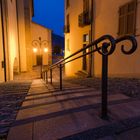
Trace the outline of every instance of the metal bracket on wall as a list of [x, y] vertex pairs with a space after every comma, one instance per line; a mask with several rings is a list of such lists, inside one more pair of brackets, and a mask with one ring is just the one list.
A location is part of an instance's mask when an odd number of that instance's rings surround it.
[[4, 68], [4, 61], [1, 61], [1, 67]]

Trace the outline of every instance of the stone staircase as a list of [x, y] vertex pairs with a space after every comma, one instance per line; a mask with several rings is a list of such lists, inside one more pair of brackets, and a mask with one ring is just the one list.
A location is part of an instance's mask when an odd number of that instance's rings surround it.
[[101, 107], [101, 93], [95, 89], [91, 87], [82, 86], [75, 84], [65, 82], [64, 85], [63, 91], [59, 91], [59, 83], [54, 81], [53, 85], [46, 85], [42, 80], [38, 79], [39, 80], [34, 80], [28, 93], [17, 116], [16, 120], [13, 124], [8, 136], [8, 140], [32, 140], [30, 139], [37, 140], [55, 140], [59, 139], [66, 140], [88, 140], [99, 139], [103, 137], [107, 137], [111, 135], [111, 139], [113, 139], [112, 135], [117, 135], [117, 133], [131, 129], [139, 126], [139, 122], [140, 110], [139, 106], [140, 104], [139, 99], [133, 99], [120, 93], [110, 93], [108, 97], [109, 103], [108, 111], [109, 113], [109, 119], [105, 120], [101, 119], [100, 115]]

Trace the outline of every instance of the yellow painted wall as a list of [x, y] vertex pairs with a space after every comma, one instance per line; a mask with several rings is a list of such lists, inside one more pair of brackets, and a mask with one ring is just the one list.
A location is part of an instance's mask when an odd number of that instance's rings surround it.
[[[50, 63], [50, 65], [52, 60], [51, 51], [51, 30], [50, 30], [39, 25], [35, 24], [32, 23], [32, 0], [7, 0], [3, 1], [4, 6], [3, 4], [4, 28], [5, 48], [6, 52], [6, 56], [7, 80], [13, 80], [14, 76], [14, 72], [18, 73], [32, 70], [33, 63], [33, 59], [32, 54], [33, 56], [32, 45], [32, 40], [36, 38], [39, 34], [43, 39], [49, 40], [49, 51], [46, 56], [46, 53], [43, 53], [43, 63], [46, 64]], [[1, 68], [1, 63], [3, 60], [3, 45], [2, 38], [1, 19], [0, 21], [0, 49], [0, 82], [5, 80], [4, 79], [4, 69]], [[17, 6], [16, 4], [17, 1]]]
[[7, 4], [8, 12], [7, 11], [8, 17], [7, 19], [8, 23], [7, 21], [8, 37], [8, 44], [9, 60], [9, 80], [13, 80], [13, 75], [15, 69], [15, 72], [18, 72], [19, 70], [19, 62], [18, 47], [18, 40], [17, 25], [16, 5], [15, 0], [10, 1], [8, 0], [7, 0]]
[[[94, 28], [95, 34], [94, 39], [96, 39], [101, 36], [105, 34], [109, 34], [117, 38], [118, 26], [118, 16], [119, 18], [118, 11], [120, 6], [130, 1], [131, 0], [115, 0], [117, 1], [111, 0], [106, 1], [104, 0], [95, 0], [94, 7], [95, 10], [94, 11], [95, 16], [94, 23]], [[137, 37], [136, 38], [138, 42], [138, 48], [136, 52], [130, 56], [122, 54], [121, 51], [120, 46], [115, 47], [117, 48], [114, 54], [110, 56], [109, 57], [109, 75], [112, 76], [120, 76], [135, 77], [140, 76], [140, 70], [139, 72], [140, 66], [140, 60], [139, 62], [140, 56], [140, 50], [139, 46], [140, 42], [140, 14], [139, 16], [140, 10], [140, 0], [138, 0], [137, 15], [136, 33]], [[99, 76], [101, 73], [101, 57], [100, 55], [96, 53], [95, 56], [94, 66], [95, 76]]]
[[26, 57], [27, 55], [26, 59], [27, 67], [27, 71], [31, 71], [32, 69], [32, 63], [33, 63], [31, 55], [32, 53], [32, 48], [31, 41], [32, 43], [31, 32], [31, 22], [32, 18], [31, 7], [31, 0], [24, 0], [24, 8], [25, 22], [25, 35], [26, 49]]
[[[1, 64], [4, 59], [3, 59], [3, 39], [2, 39], [2, 23], [1, 20], [0, 20], [0, 82], [3, 82], [4, 81], [4, 68], [3, 69]], [[1, 16], [1, 9], [0, 9], [0, 19], [3, 17]], [[1, 7], [0, 7], [1, 8]]]
[[25, 33], [25, 20], [24, 5], [24, 0], [19, 0], [21, 1], [17, 1], [18, 7], [18, 24], [19, 40], [19, 49], [20, 65], [20, 72], [24, 72], [27, 71], [27, 62], [26, 57], [27, 59], [26, 52], [26, 44], [25, 40], [26, 42]]
[[[119, 16], [118, 13], [119, 7], [125, 4], [126, 3], [132, 1], [130, 0], [107, 0], [109, 1], [103, 0], [93, 0], [93, 7], [94, 11], [93, 13], [94, 17], [93, 24], [93, 40], [97, 39], [103, 35], [108, 34], [112, 35], [115, 38], [117, 38]], [[137, 0], [138, 3], [137, 8], [137, 13], [136, 34], [136, 38], [138, 42], [138, 48], [134, 54], [130, 55], [124, 55], [121, 51], [120, 46], [117, 46], [115, 52], [110, 56], [109, 57], [109, 75], [111, 76], [115, 76], [120, 77], [118, 76], [136, 77], [140, 76], [140, 60], [139, 62], [140, 54], [140, 50], [139, 46], [140, 42], [140, 15], [139, 17], [140, 9], [140, 0]], [[66, 23], [66, 17], [68, 13], [70, 17], [70, 33], [66, 33], [65, 36], [65, 57], [66, 57], [73, 53], [81, 48], [83, 43], [82, 39], [83, 35], [84, 34], [89, 32], [90, 28], [91, 27], [87, 26], [83, 28], [78, 27], [78, 15], [82, 12], [83, 8], [82, 0], [70, 0], [70, 7], [67, 8], [65, 12], [65, 25]], [[69, 76], [73, 76], [77, 71], [82, 69], [82, 59], [80, 59], [66, 65], [66, 75]], [[102, 61], [101, 57], [102, 56], [95, 52], [94, 56], [93, 71], [93, 75], [96, 76], [101, 76], [101, 69]], [[68, 50], [67, 44], [69, 38], [69, 48]], [[128, 44], [128, 42], [124, 43]], [[129, 45], [126, 46], [128, 46], [129, 49]]]
[[[64, 8], [66, 9], [65, 14], [65, 25], [66, 23], [66, 18], [67, 14], [69, 14], [70, 20], [70, 33], [65, 33], [65, 57], [66, 57], [75, 52], [83, 47], [83, 34], [89, 34], [90, 26], [86, 26], [82, 28], [78, 26], [78, 15], [82, 13], [83, 11], [83, 1], [81, 0], [70, 0], [70, 7], [68, 9]], [[82, 59], [79, 59], [75, 61], [70, 63], [66, 64], [65, 71], [66, 75], [69, 76], [74, 76], [77, 71], [82, 70]], [[68, 40], [69, 38], [69, 50], [67, 47]]]

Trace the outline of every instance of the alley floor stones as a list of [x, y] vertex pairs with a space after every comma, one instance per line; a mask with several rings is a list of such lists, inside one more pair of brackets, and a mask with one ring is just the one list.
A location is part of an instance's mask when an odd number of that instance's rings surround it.
[[[108, 92], [110, 93], [114, 92], [118, 92], [126, 95], [130, 97], [136, 97], [134, 98], [140, 97], [140, 79], [138, 78], [108, 78]], [[82, 86], [93, 87], [97, 90], [100, 91], [101, 89], [101, 79], [99, 78], [93, 77], [95, 78], [80, 78], [68, 77], [70, 78], [65, 78], [64, 81], [75, 84], [78, 84]]]
[[23, 101], [27, 94], [30, 87], [31, 81], [26, 81], [22, 82], [18, 81], [19, 82], [13, 82], [1, 83], [0, 86], [0, 140], [2, 139], [6, 139], [9, 129], [11, 125], [16, 118], [16, 116], [21, 105]]

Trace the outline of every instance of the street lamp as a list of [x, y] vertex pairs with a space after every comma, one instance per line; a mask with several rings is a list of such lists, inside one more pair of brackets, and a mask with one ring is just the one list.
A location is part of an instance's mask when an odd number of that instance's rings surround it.
[[40, 36], [38, 39], [39, 40], [33, 40], [32, 43], [33, 48], [33, 52], [36, 53], [39, 51], [39, 55], [41, 59], [39, 66], [40, 64], [40, 76], [42, 79], [42, 66], [43, 68], [42, 60], [43, 50], [45, 54], [46, 52], [47, 54], [48, 50], [47, 46], [49, 42], [46, 40], [42, 40]]

